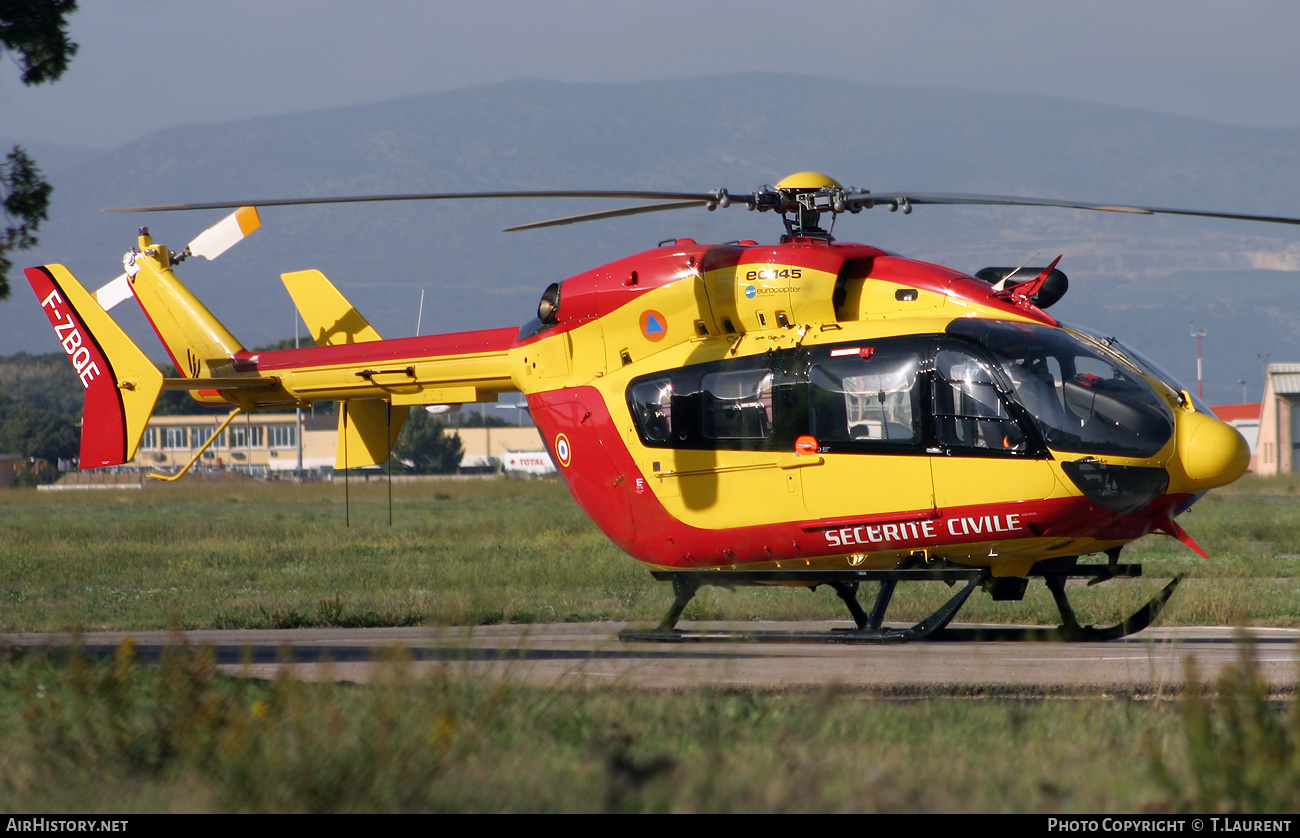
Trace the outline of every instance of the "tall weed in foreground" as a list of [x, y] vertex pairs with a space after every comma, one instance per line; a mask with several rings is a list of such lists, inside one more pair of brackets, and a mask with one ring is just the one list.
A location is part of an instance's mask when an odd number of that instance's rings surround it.
[[236, 811], [409, 811], [421, 809], [428, 796], [428, 788], [460, 750], [462, 727], [456, 711], [433, 695], [415, 695], [419, 685], [409, 677], [406, 662], [393, 661], [381, 669], [381, 684], [324, 692], [317, 686], [282, 677], [248, 705], [248, 712], [236, 717], [221, 732], [216, 758], [209, 767], [208, 778], [219, 791], [220, 807]]
[[1189, 665], [1188, 688], [1180, 709], [1180, 740], [1172, 749], [1152, 751], [1156, 777], [1167, 789], [1176, 806], [1190, 812], [1253, 813], [1293, 813], [1300, 810], [1300, 697], [1284, 702], [1272, 699], [1266, 682], [1259, 673], [1254, 644], [1243, 642], [1238, 660], [1207, 690], [1196, 676], [1194, 661]]
[[478, 712], [506, 687], [461, 689], [449, 679], [410, 677], [409, 662], [396, 658], [379, 667], [379, 682], [364, 687], [308, 684], [288, 678], [268, 682], [221, 677], [209, 652], [173, 643], [157, 666], [138, 663], [129, 641], [107, 662], [92, 662], [76, 651], [57, 661], [33, 658], [0, 665], [0, 724], [0, 797], [19, 809], [123, 810], [304, 812], [409, 811], [427, 808], [438, 798], [429, 791], [449, 761], [465, 755], [464, 743], [482, 735], [478, 720], [495, 714]]
[[[211, 655], [178, 645], [169, 648], [157, 669], [137, 665], [134, 644], [128, 639], [108, 663], [93, 663], [76, 649], [55, 663], [38, 656], [0, 666], [0, 686], [7, 703], [18, 702], [17, 712], [5, 712], [0, 733], [6, 744], [0, 764], [0, 798], [28, 801], [29, 808], [72, 802], [63, 796], [73, 789], [129, 787], [156, 781], [179, 762], [202, 763], [212, 759], [220, 731], [246, 709], [241, 706], [241, 685], [218, 678]], [[113, 809], [96, 800], [96, 808]]]

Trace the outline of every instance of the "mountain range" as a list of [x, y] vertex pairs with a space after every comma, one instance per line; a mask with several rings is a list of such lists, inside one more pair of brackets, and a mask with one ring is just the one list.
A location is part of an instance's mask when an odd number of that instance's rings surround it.
[[[745, 74], [630, 84], [579, 84], [526, 80], [350, 107], [231, 122], [150, 130], [157, 103], [138, 104], [142, 139], [105, 151], [89, 150], [94, 138], [68, 138], [66, 147], [30, 148], [55, 185], [51, 218], [41, 230], [39, 249], [17, 255], [21, 264], [64, 262], [92, 289], [118, 274], [139, 225], [148, 225], [157, 240], [178, 248], [223, 215], [218, 211], [135, 215], [99, 212], [102, 208], [179, 202], [445, 191], [565, 189], [750, 190], [796, 171], [816, 169], [863, 188], [1004, 194], [1300, 216], [1300, 131], [1232, 126], [1048, 97], [882, 87], [799, 75]], [[325, 271], [384, 336], [508, 325], [527, 321], [547, 284], [671, 238], [776, 240], [780, 219], [742, 210], [668, 212], [511, 234], [499, 232], [512, 224], [612, 206], [598, 202], [520, 200], [265, 208], [261, 230], [212, 265], [193, 258], [178, 273], [247, 346], [270, 343], [293, 334], [296, 315], [278, 274], [311, 267]], [[1260, 395], [1261, 357], [1300, 361], [1300, 227], [1044, 209], [920, 207], [909, 216], [879, 209], [839, 219], [835, 235], [972, 273], [988, 265], [1044, 264], [1060, 253], [1072, 287], [1053, 314], [1119, 336], [1195, 387], [1195, 347], [1188, 324], [1205, 330], [1206, 397], [1213, 402], [1238, 402], [1243, 378], [1253, 399]], [[0, 304], [0, 355], [56, 349], [53, 335], [16, 270], [11, 300]], [[138, 312], [122, 320], [152, 355], [163, 355]]]

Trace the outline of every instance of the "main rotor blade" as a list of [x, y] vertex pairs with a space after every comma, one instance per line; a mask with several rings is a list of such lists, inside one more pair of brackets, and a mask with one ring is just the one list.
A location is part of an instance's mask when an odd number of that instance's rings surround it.
[[909, 205], [937, 204], [960, 205], [997, 205], [1039, 207], [1057, 207], [1134, 214], [1167, 214], [1300, 225], [1300, 218], [1131, 205], [1105, 204], [1025, 197], [953, 193], [880, 192], [854, 193], [845, 196], [845, 202], [897, 207]]
[[717, 200], [711, 193], [656, 192], [652, 191], [570, 191], [521, 191], [407, 194], [254, 200], [177, 204], [104, 209], [105, 212], [132, 212], [175, 211], [238, 208], [248, 206], [261, 207], [373, 202], [478, 199], [495, 198], [590, 198], [645, 199], [702, 203]]
[[705, 201], [695, 200], [685, 200], [600, 211], [596, 211], [523, 224], [505, 228], [503, 232], [509, 232], [565, 225], [589, 221], [668, 210], [702, 207], [711, 202], [711, 198]]

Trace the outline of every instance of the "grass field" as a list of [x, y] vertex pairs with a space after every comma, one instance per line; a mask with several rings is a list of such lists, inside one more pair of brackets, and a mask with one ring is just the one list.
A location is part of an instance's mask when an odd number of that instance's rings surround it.
[[[1267, 695], [1247, 653], [1238, 670], [1209, 690], [1155, 695], [882, 699], [848, 691], [540, 689], [502, 680], [476, 682], [441, 672], [417, 678], [397, 660], [370, 686], [221, 677], [203, 651], [176, 647], [159, 666], [137, 664], [129, 645], [107, 662], [27, 656], [0, 661], [0, 810], [8, 812], [292, 811], [943, 812], [1292, 812], [1300, 808], [1300, 704]], [[351, 527], [345, 527], [341, 485], [253, 485], [0, 495], [0, 626], [4, 631], [475, 623], [605, 619], [657, 621], [670, 593], [595, 531], [557, 482], [444, 481], [395, 485], [391, 528], [384, 484], [352, 485]], [[1247, 481], [1201, 503], [1181, 522], [1215, 558], [1204, 562], [1170, 538], [1146, 539], [1124, 554], [1152, 577], [1077, 590], [1083, 620], [1105, 622], [1128, 612], [1172, 574], [1190, 574], [1161, 623], [1300, 625], [1300, 538], [1295, 481]], [[687, 612], [687, 619], [843, 619], [838, 600], [824, 590], [706, 591]], [[1020, 603], [995, 603], [977, 593], [962, 619], [1052, 623], [1056, 613], [1040, 584]], [[892, 618], [920, 617], [948, 592], [939, 587], [900, 593]]]
[[798, 812], [1291, 813], [1300, 805], [1300, 704], [1273, 702], [1248, 667], [1218, 684], [1215, 697], [971, 698], [936, 696], [887, 701], [835, 689], [796, 691], [713, 689], [639, 692], [616, 688], [538, 689], [503, 680], [473, 681], [438, 671], [417, 678], [404, 662], [390, 662], [369, 686], [220, 677], [204, 652], [175, 647], [160, 665], [137, 666], [127, 645], [111, 660], [93, 664], [75, 657], [56, 663], [30, 656], [0, 666], [0, 812], [367, 812], [428, 811]]
[[[47, 493], [17, 490], [0, 495], [0, 630], [247, 628], [624, 620], [656, 622], [671, 600], [671, 591], [599, 534], [557, 481], [451, 480], [394, 484], [391, 527], [388, 523], [388, 486], [353, 482], [348, 527], [345, 518], [341, 484], [247, 484]], [[1232, 487], [1232, 495], [1209, 495], [1180, 521], [1214, 558], [1204, 561], [1170, 537], [1148, 537], [1125, 551], [1124, 560], [1143, 562], [1148, 578], [1071, 589], [1084, 622], [1108, 623], [1128, 614], [1173, 575], [1187, 574], [1162, 623], [1300, 626], [1300, 500], [1296, 481], [1245, 481]], [[684, 615], [688, 619], [844, 619], [843, 607], [831, 592], [780, 589], [724, 591], [706, 588]], [[975, 595], [960, 614], [961, 620], [1053, 624], [1057, 613], [1045, 588], [1036, 582], [1021, 603], [994, 603], [984, 593]], [[900, 620], [920, 618], [950, 595], [940, 582], [901, 589], [888, 616]]]

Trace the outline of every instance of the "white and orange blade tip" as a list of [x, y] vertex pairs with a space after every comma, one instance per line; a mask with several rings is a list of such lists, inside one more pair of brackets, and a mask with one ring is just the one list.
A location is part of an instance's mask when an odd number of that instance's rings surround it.
[[216, 258], [260, 227], [260, 220], [256, 207], [246, 206], [239, 209], [202, 233], [191, 242], [188, 248], [190, 254], [211, 260]]

